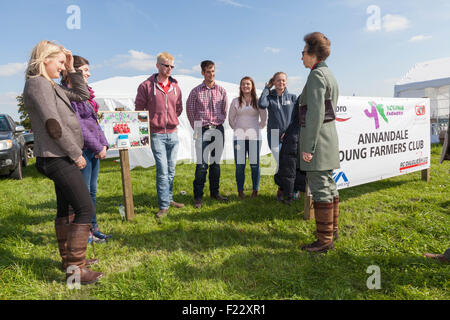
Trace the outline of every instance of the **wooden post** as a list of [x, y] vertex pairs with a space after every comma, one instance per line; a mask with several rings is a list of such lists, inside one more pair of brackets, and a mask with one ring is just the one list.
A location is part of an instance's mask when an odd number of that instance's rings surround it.
[[308, 184], [306, 184], [305, 192], [304, 209], [304, 219], [307, 220], [314, 219], [314, 210], [312, 196], [310, 192]]
[[427, 182], [428, 184], [430, 181], [430, 168], [426, 169], [425, 169], [421, 171], [422, 176], [422, 180]]
[[124, 204], [126, 213], [126, 217], [127, 221], [133, 220], [134, 216], [134, 206], [132, 190], [131, 178], [130, 171], [129, 158], [129, 154], [127, 149], [119, 150], [120, 154], [120, 159], [122, 179], [123, 190], [124, 200]]

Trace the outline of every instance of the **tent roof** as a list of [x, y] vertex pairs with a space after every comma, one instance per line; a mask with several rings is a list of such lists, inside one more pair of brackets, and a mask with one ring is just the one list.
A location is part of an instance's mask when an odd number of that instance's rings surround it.
[[414, 90], [428, 88], [435, 88], [450, 85], [450, 57], [444, 58], [429, 61], [418, 63], [399, 81], [395, 84], [395, 96], [399, 96], [400, 92], [408, 90]]
[[446, 57], [448, 58], [443, 58], [424, 62], [418, 63], [399, 81], [395, 84], [402, 85], [417, 82], [421, 82], [433, 80], [446, 78], [450, 78], [450, 57]]
[[[97, 98], [108, 98], [112, 99], [129, 98], [134, 100], [136, 96], [139, 85], [144, 81], [149, 78], [150, 75], [140, 75], [142, 76], [126, 77], [114, 77], [100, 81], [91, 84], [95, 92]], [[203, 79], [185, 75], [175, 75], [173, 76], [177, 81], [183, 93], [183, 98], [186, 98], [191, 90], [203, 82]], [[235, 84], [216, 80], [216, 83], [225, 88], [230, 95], [228, 97], [229, 99], [239, 95], [239, 84]]]

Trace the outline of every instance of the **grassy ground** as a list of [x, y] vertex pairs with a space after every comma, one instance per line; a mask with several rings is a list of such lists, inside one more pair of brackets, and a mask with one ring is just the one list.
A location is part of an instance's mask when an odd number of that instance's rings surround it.
[[[303, 221], [303, 203], [298, 200], [291, 208], [274, 201], [276, 188], [270, 176], [262, 176], [260, 195], [257, 199], [238, 200], [235, 188], [234, 165], [222, 165], [221, 192], [231, 198], [228, 204], [217, 203], [205, 196], [204, 207], [198, 211], [193, 207], [192, 190], [194, 166], [190, 164], [178, 165], [174, 188], [175, 200], [186, 204], [184, 209], [171, 209], [169, 216], [158, 222], [153, 215], [158, 211], [155, 184], [155, 168], [144, 169], [138, 168], [131, 172], [136, 216], [132, 222], [122, 223], [118, 211], [118, 204], [123, 202], [119, 165], [110, 160], [102, 161], [97, 201], [99, 222], [102, 230], [114, 236], [108, 243], [96, 245], [95, 252], [101, 262], [92, 269], [104, 271], [105, 276], [97, 285], [85, 286], [80, 290], [69, 290], [64, 281], [64, 275], [59, 269], [60, 264], [53, 224], [56, 213], [56, 201], [52, 182], [39, 175], [33, 165], [25, 168], [25, 180], [17, 181], [0, 178], [0, 299], [449, 299], [450, 267], [421, 257], [424, 252], [442, 253], [450, 244], [450, 200], [450, 161], [439, 166], [440, 145], [432, 148], [431, 184], [421, 181], [419, 172], [348, 189], [341, 191], [341, 236], [334, 250], [322, 255], [309, 254], [300, 250], [300, 245], [313, 241], [314, 221]], [[369, 290], [366, 285], [368, 277], [367, 268], [372, 265], [379, 266], [381, 274], [381, 290]], [[247, 169], [246, 188], [251, 189], [250, 169]], [[186, 196], [179, 195], [182, 190], [187, 192]], [[87, 252], [92, 257], [92, 247]]]

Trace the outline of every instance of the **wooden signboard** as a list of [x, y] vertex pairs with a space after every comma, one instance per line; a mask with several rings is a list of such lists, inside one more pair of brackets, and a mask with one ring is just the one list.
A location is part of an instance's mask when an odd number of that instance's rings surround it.
[[116, 109], [117, 111], [112, 111], [100, 112], [98, 116], [99, 124], [106, 136], [109, 146], [109, 150], [119, 150], [120, 158], [122, 183], [126, 218], [127, 221], [131, 221], [134, 217], [134, 205], [130, 170], [129, 155], [128, 149], [150, 147], [149, 126], [149, 115], [147, 111], [125, 111]]

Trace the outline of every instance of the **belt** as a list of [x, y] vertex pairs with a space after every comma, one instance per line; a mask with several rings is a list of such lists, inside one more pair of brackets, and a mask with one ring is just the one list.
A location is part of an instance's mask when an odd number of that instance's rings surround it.
[[222, 126], [223, 125], [207, 125], [205, 126], [201, 127], [204, 129], [216, 129]]

